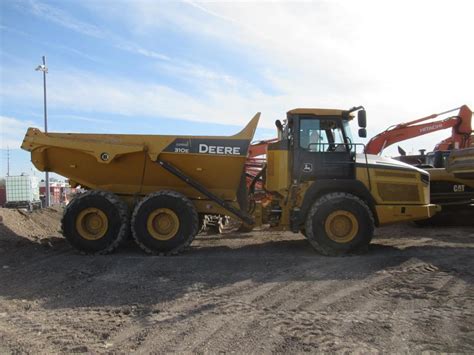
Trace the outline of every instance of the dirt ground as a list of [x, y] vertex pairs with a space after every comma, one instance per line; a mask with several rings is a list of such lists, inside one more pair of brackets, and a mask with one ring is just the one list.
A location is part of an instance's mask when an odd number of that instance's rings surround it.
[[0, 227], [0, 353], [38, 353], [81, 352], [104, 353], [153, 352], [231, 352], [244, 353], [350, 351], [362, 353], [378, 351], [397, 352], [474, 352], [474, 227], [440, 228], [418, 228], [409, 224], [379, 228], [367, 254], [335, 258], [321, 256], [314, 252], [301, 235], [260, 231], [249, 234], [199, 235], [185, 255], [171, 257], [148, 257], [131, 243], [108, 256], [84, 256], [72, 249], [58, 233], [60, 211], [50, 209], [30, 215], [11, 210], [0, 210], [4, 222]]

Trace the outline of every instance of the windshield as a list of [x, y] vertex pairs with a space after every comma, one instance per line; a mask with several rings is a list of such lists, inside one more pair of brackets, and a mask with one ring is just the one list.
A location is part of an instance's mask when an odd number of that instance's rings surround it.
[[[300, 121], [300, 130], [299, 139], [301, 148], [313, 152], [336, 151], [344, 151], [346, 150], [343, 132], [341, 125], [341, 120], [329, 119], [316, 119], [312, 117], [310, 118], [302, 118]], [[348, 129], [348, 122], [344, 121], [343, 125], [347, 133]]]

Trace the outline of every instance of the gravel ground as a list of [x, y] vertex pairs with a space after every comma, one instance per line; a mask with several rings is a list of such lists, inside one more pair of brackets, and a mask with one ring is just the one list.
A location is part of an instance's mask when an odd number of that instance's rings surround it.
[[310, 351], [317, 352], [419, 352], [424, 351], [473, 353], [474, 349], [474, 227], [418, 228], [408, 224], [379, 228], [367, 254], [335, 258], [321, 256], [314, 252], [301, 235], [260, 231], [247, 234], [228, 233], [220, 236], [199, 235], [185, 255], [171, 257], [153, 257], [144, 255], [132, 242], [107, 256], [84, 256], [72, 249], [58, 233], [60, 211], [52, 209], [30, 214], [0, 209], [4, 224], [0, 226], [0, 353], [52, 353], [71, 352], [114, 353], [143, 352], [219, 352], [257, 353]]

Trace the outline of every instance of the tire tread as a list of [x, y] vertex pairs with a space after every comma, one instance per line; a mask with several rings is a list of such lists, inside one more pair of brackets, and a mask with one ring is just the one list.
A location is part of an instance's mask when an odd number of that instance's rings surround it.
[[113, 205], [117, 207], [120, 219], [123, 222], [117, 237], [104, 249], [95, 252], [91, 251], [80, 250], [81, 253], [91, 255], [102, 255], [111, 253], [125, 240], [128, 234], [129, 228], [128, 208], [124, 201], [114, 194], [110, 192], [99, 190], [90, 190], [75, 197], [64, 210], [61, 220], [61, 229], [63, 232], [65, 222], [68, 217], [67, 212], [79, 205], [81, 200], [90, 196], [98, 196], [104, 198]]
[[[193, 219], [192, 223], [193, 227], [193, 231], [189, 235], [185, 242], [179, 245], [173, 249], [169, 251], [156, 251], [148, 247], [140, 241], [133, 227], [132, 230], [132, 236], [137, 245], [148, 254], [163, 256], [177, 255], [181, 253], [187, 249], [192, 242], [199, 231], [199, 217], [197, 212], [193, 214]], [[144, 198], [135, 206], [134, 211], [132, 215], [131, 222], [132, 227], [139, 211], [142, 205], [147, 201], [152, 198], [164, 195], [173, 197], [181, 200], [188, 209], [196, 211], [193, 204], [187, 197], [180, 193], [170, 190], [161, 190], [148, 195]]]
[[339, 198], [343, 198], [352, 200], [356, 202], [363, 207], [366, 211], [370, 219], [372, 226], [375, 224], [373, 215], [371, 210], [363, 200], [356, 196], [349, 193], [343, 192], [333, 192], [324, 195], [321, 197], [313, 204], [308, 213], [305, 224], [305, 236], [308, 240], [315, 250], [324, 255], [329, 256], [336, 256], [341, 255], [341, 252], [333, 249], [318, 242], [317, 238], [314, 238], [312, 218], [317, 212], [317, 211], [321, 206], [329, 201]]

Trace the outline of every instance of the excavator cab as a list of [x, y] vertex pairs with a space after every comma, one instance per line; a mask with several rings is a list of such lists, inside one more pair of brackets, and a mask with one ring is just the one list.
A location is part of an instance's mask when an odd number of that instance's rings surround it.
[[433, 151], [435, 152], [430, 152], [425, 155], [425, 164], [424, 168], [444, 168], [446, 167], [446, 163], [448, 159], [451, 152], [452, 151]]

